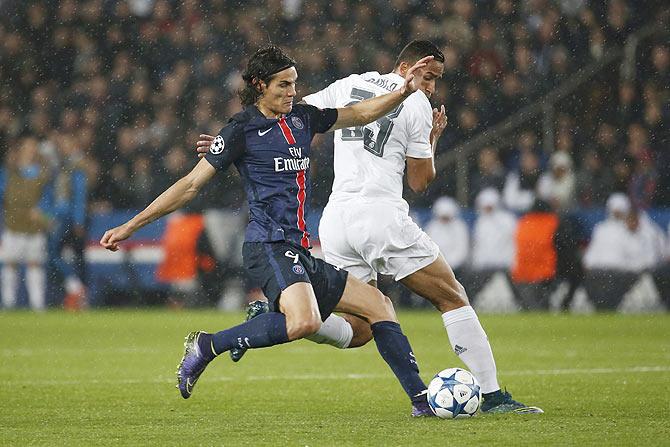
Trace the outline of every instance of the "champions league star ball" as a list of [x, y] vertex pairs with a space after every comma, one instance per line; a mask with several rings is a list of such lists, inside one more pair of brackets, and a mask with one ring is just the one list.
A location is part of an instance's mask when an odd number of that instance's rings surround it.
[[449, 419], [466, 417], [470, 417], [474, 415], [480, 407], [481, 399], [481, 391], [480, 386], [472, 374], [469, 372], [460, 368], [450, 368], [442, 371], [437, 374], [430, 383], [428, 387], [428, 402], [430, 407], [437, 416], [443, 419]]

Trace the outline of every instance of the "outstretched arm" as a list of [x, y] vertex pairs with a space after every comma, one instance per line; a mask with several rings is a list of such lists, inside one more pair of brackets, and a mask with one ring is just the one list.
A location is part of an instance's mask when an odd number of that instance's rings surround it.
[[329, 131], [350, 127], [361, 126], [372, 122], [389, 113], [406, 99], [410, 95], [418, 89], [418, 84], [414, 82], [414, 72], [418, 69], [425, 67], [428, 62], [433, 59], [433, 56], [427, 56], [419, 61], [407, 71], [405, 78], [405, 83], [402, 88], [393, 92], [363, 101], [347, 107], [342, 108], [338, 108], [338, 119]]
[[216, 174], [216, 169], [206, 160], [200, 160], [191, 172], [172, 185], [141, 212], [124, 224], [105, 232], [100, 242], [103, 247], [112, 251], [117, 251], [119, 247], [118, 243], [128, 238], [137, 230], [163, 216], [181, 207], [190, 201], [207, 181]]
[[[405, 82], [402, 88], [393, 92], [363, 101], [350, 106], [337, 109], [338, 113], [337, 119], [333, 125], [328, 131], [332, 131], [344, 128], [360, 126], [370, 123], [389, 113], [404, 101], [404, 100], [418, 89], [418, 85], [414, 81], [415, 76], [414, 72], [418, 69], [425, 67], [429, 61], [433, 59], [433, 56], [427, 56], [418, 61], [415, 65], [408, 70], [405, 76]], [[196, 151], [201, 159], [208, 152], [214, 137], [206, 134], [200, 134], [199, 139], [196, 143]]]

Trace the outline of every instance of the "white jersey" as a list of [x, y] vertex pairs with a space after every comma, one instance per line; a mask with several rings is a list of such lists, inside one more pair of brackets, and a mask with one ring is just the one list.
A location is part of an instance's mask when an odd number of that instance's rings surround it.
[[[359, 201], [383, 201], [397, 204], [408, 210], [408, 204], [402, 199], [403, 180], [406, 158], [429, 158], [433, 156], [430, 141], [430, 134], [432, 127], [432, 110], [429, 100], [421, 90], [411, 95], [397, 108], [386, 116], [366, 126], [336, 130], [334, 138], [334, 171], [335, 177], [329, 203], [350, 203], [349, 198]], [[330, 84], [327, 88], [305, 97], [303, 101], [320, 108], [336, 108], [345, 106], [399, 89], [404, 85], [404, 78], [394, 73], [384, 74], [370, 72], [362, 74], [354, 74]]]

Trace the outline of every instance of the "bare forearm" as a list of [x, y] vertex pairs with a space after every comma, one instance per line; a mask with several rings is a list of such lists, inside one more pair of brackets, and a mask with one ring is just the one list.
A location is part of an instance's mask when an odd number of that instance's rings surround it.
[[361, 126], [372, 122], [389, 113], [398, 106], [409, 96], [396, 89], [396, 91], [360, 102], [348, 107], [338, 109], [338, 119], [332, 129], [333, 130], [348, 127]]
[[120, 249], [119, 243], [129, 238], [137, 230], [159, 218], [183, 206], [194, 197], [202, 186], [215, 174], [216, 170], [206, 159], [202, 159], [189, 174], [175, 183], [156, 199], [145, 209], [129, 221], [124, 224], [106, 231], [99, 242], [103, 247], [111, 251], [116, 251]]
[[355, 125], [364, 125], [376, 120], [389, 113], [401, 104], [408, 96], [399, 90], [364, 101], [357, 103], [351, 107], [355, 109], [358, 116], [358, 122], [352, 123]]
[[429, 159], [430, 161], [428, 165], [426, 167], [424, 176], [426, 185], [424, 186], [426, 187], [435, 179], [436, 175], [436, 171], [434, 161], [434, 157]]
[[363, 101], [348, 107], [338, 108], [338, 119], [330, 130], [335, 130], [348, 127], [363, 126], [376, 120], [389, 113], [398, 106], [408, 97], [414, 92], [418, 90], [418, 86], [415, 82], [415, 71], [425, 67], [428, 62], [433, 59], [433, 56], [426, 56], [418, 61], [406, 72], [404, 84], [401, 88], [390, 93]]
[[433, 157], [434, 158], [436, 151], [437, 146], [440, 136], [441, 135], [436, 135], [433, 133], [431, 133], [430, 136], [430, 140]]
[[187, 203], [197, 194], [198, 190], [186, 176], [179, 180], [159, 196], [147, 207], [128, 222], [129, 227], [133, 232], [165, 215], [170, 213], [182, 207]]

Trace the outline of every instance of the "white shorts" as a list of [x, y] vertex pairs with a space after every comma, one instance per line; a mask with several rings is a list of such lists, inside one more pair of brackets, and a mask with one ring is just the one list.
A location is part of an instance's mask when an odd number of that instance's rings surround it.
[[3, 262], [19, 264], [36, 263], [41, 264], [45, 262], [47, 258], [47, 243], [45, 234], [41, 233], [22, 233], [9, 230], [4, 230], [2, 234], [2, 245], [1, 249]]
[[324, 257], [327, 262], [344, 269], [357, 278], [365, 282], [377, 279], [377, 274], [390, 275], [397, 281], [433, 263], [439, 257], [440, 249], [429, 237], [409, 216], [405, 209], [386, 203], [362, 203], [344, 206], [330, 203], [324, 210], [319, 227], [319, 237]]

